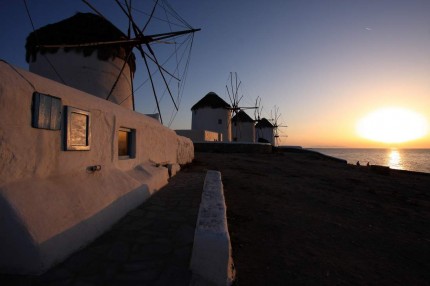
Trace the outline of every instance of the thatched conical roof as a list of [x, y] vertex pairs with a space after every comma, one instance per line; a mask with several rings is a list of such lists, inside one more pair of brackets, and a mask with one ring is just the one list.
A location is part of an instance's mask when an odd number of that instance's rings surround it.
[[274, 128], [274, 127], [266, 118], [262, 118], [256, 125], [255, 127], [258, 128]]
[[[36, 60], [37, 53], [56, 53], [59, 48], [42, 48], [38, 45], [71, 45], [87, 43], [92, 43], [121, 40], [126, 39], [126, 35], [111, 23], [102, 17], [91, 13], [78, 13], [73, 16], [59, 22], [42, 27], [29, 34], [26, 44], [26, 61], [28, 62]], [[122, 58], [124, 61], [133, 47], [132, 45], [122, 44], [114, 44], [105, 46], [97, 46], [70, 48], [63, 48], [67, 52], [72, 50], [89, 57], [95, 51], [97, 51], [97, 55], [100, 60], [106, 60], [117, 57]], [[130, 69], [134, 72], [136, 67], [134, 53], [129, 57], [128, 62]]]
[[249, 122], [253, 123], [254, 121], [249, 115], [242, 110], [240, 110], [232, 119], [233, 122]]
[[192, 106], [191, 110], [193, 110], [205, 107], [216, 108], [223, 108], [228, 109], [232, 107], [215, 93], [214, 92], [210, 92], [194, 105]]

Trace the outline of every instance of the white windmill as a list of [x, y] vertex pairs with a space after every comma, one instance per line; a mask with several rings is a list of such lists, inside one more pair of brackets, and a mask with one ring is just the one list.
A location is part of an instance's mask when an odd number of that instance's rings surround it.
[[230, 121], [232, 133], [232, 141], [251, 142], [255, 142], [255, 129], [254, 120], [243, 110], [250, 109], [254, 109], [257, 107], [241, 106], [239, 105], [241, 100], [243, 99], [243, 95], [240, 95], [240, 88], [242, 83], [238, 77], [236, 72], [230, 72], [229, 79], [230, 86], [226, 85], [227, 92], [230, 102], [231, 106], [232, 116]]
[[[131, 0], [119, 1], [114, 1], [128, 22], [127, 33], [124, 33], [114, 25], [93, 5], [88, 0], [82, 0], [93, 13], [79, 13], [65, 20], [38, 29], [34, 29], [27, 39], [27, 60], [30, 64], [30, 71], [63, 83], [105, 99], [130, 109], [135, 109], [135, 92], [145, 84], [148, 93], [152, 93], [155, 101], [156, 110], [162, 124], [161, 104], [164, 94], [168, 93], [174, 108], [168, 124], [169, 126], [174, 118], [181, 100], [184, 82], [188, 68], [194, 33], [200, 30], [193, 28], [179, 16], [165, 0], [155, 0], [146, 19], [138, 25], [135, 21], [135, 14], [143, 11], [131, 6]], [[146, 77], [142, 79], [143, 84], [136, 87], [133, 83], [137, 62], [142, 64], [146, 73]], [[160, 19], [159, 15], [166, 15], [168, 26], [162, 26], [168, 31], [162, 31], [151, 23]], [[172, 27], [180, 27], [181, 29], [173, 31]], [[138, 53], [141, 57], [135, 57], [134, 51]], [[165, 49], [172, 49], [166, 53]], [[179, 41], [180, 36], [183, 41]]]

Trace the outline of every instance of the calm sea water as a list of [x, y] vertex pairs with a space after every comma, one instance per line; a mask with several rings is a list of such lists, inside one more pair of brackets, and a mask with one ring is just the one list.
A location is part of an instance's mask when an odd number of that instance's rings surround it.
[[310, 149], [331, 156], [344, 159], [348, 161], [348, 163], [355, 164], [358, 160], [361, 165], [365, 165], [369, 162], [370, 164], [388, 166], [393, 169], [416, 171], [430, 173], [430, 149], [358, 149], [336, 148], [313, 148]]

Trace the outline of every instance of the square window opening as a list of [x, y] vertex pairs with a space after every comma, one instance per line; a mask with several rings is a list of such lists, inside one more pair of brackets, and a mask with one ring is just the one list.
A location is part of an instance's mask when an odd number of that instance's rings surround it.
[[68, 106], [66, 108], [66, 126], [67, 126], [65, 134], [65, 150], [67, 151], [71, 150], [76, 151], [86, 151], [90, 150], [91, 142], [91, 112]]
[[50, 95], [33, 92], [32, 113], [32, 127], [41, 129], [54, 130], [61, 130], [62, 107], [62, 103], [61, 98], [55, 97]]
[[119, 159], [128, 159], [135, 158], [136, 148], [135, 149], [136, 143], [136, 139], [135, 133], [136, 133], [135, 129], [133, 129], [125, 128], [121, 127], [118, 132], [118, 155]]

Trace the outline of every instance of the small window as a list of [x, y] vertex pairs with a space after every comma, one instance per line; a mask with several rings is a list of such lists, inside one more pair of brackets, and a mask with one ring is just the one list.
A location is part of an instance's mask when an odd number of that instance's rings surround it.
[[33, 93], [32, 114], [32, 127], [41, 129], [54, 130], [60, 130], [61, 126], [62, 103], [60, 98], [36, 92]]
[[65, 150], [70, 150], [81, 151], [90, 150], [91, 140], [91, 113], [87, 111], [76, 108], [69, 106], [66, 107], [67, 112], [66, 123], [67, 128], [65, 134], [66, 135]]
[[134, 129], [124, 128], [121, 127], [118, 132], [118, 157], [121, 159], [126, 159], [135, 158], [135, 131]]
[[222, 119], [218, 119], [218, 124], [222, 124]]

